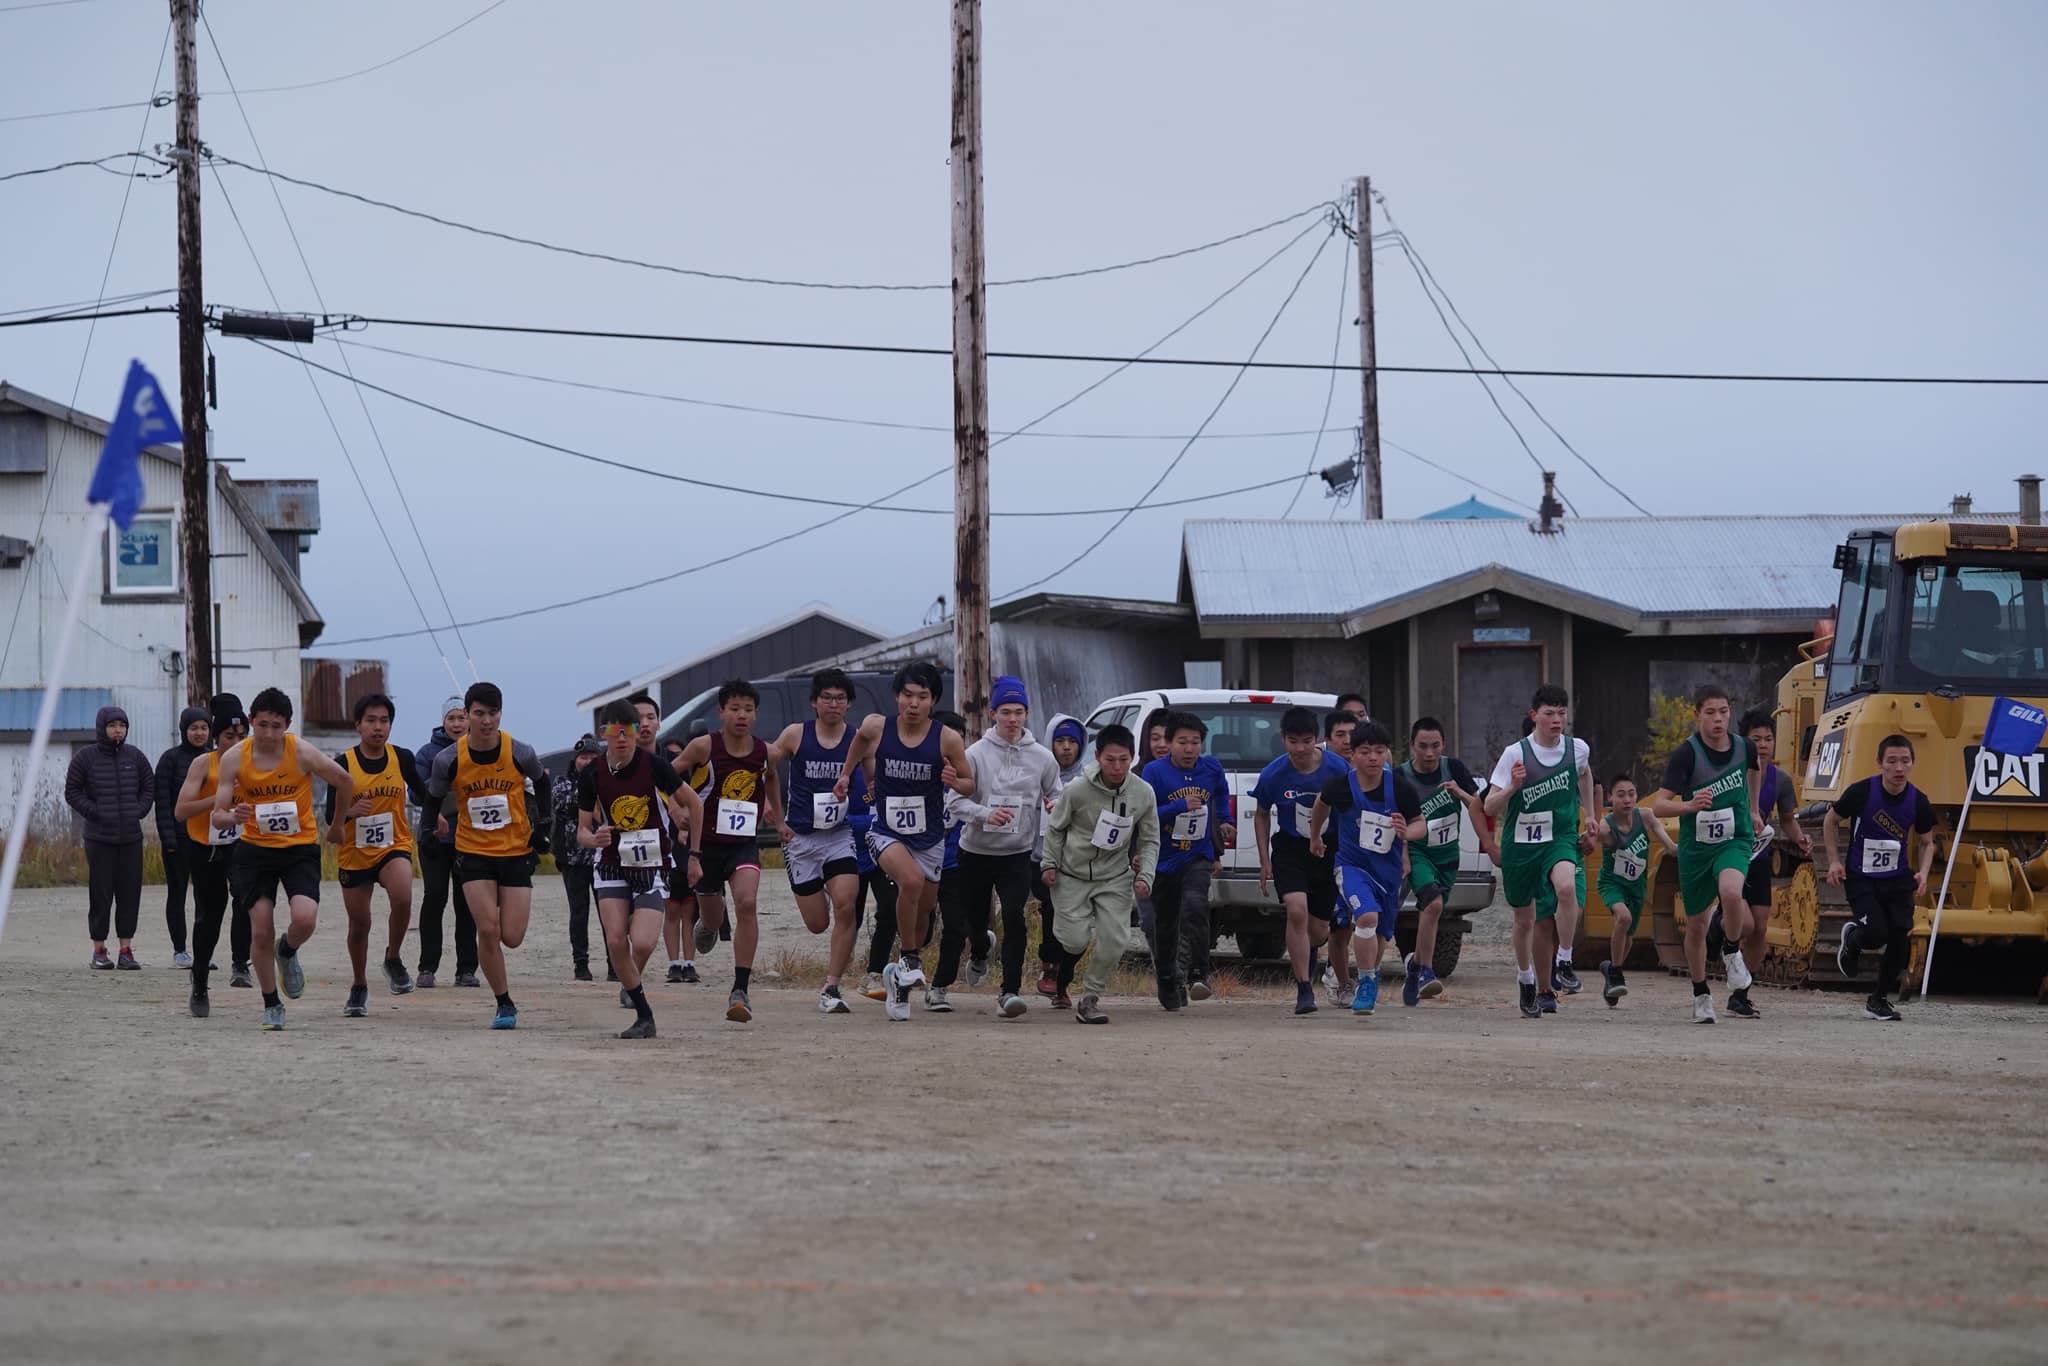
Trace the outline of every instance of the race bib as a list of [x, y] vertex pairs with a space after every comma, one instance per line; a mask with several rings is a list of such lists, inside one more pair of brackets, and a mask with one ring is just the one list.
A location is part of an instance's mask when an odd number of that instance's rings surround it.
[[1549, 843], [1554, 837], [1554, 813], [1548, 810], [1525, 812], [1514, 818], [1514, 843], [1532, 845]]
[[354, 822], [355, 830], [355, 846], [360, 849], [371, 850], [385, 850], [392, 847], [394, 839], [394, 813], [385, 812], [357, 818]]
[[829, 792], [812, 794], [812, 829], [818, 833], [838, 828], [845, 820], [846, 801]]
[[1313, 838], [1315, 831], [1313, 820], [1314, 804], [1310, 803], [1297, 803], [1295, 807], [1295, 820], [1297, 833], [1304, 839]]
[[757, 803], [726, 798], [720, 798], [718, 810], [718, 834], [746, 839], [755, 836], [758, 828], [759, 808]]
[[1613, 871], [1620, 880], [1627, 882], [1634, 882], [1640, 880], [1646, 872], [1646, 862], [1625, 851], [1617, 851], [1613, 856]]
[[1206, 838], [1209, 822], [1209, 808], [1205, 806], [1199, 810], [1184, 812], [1174, 819], [1170, 837], [1174, 842], [1191, 843]]
[[1754, 837], [1752, 848], [1751, 861], [1754, 862], [1762, 857], [1768, 850], [1775, 836], [1774, 826], [1767, 824]]
[[1104, 811], [1098, 817], [1090, 842], [1094, 847], [1106, 850], [1117, 850], [1127, 846], [1134, 821], [1134, 817]]
[[1003, 826], [996, 826], [985, 820], [983, 824], [985, 829], [1014, 829], [1018, 823], [1024, 806], [1025, 798], [1014, 796], [995, 796], [990, 799], [990, 818], [998, 812], [1006, 811], [1010, 813], [1008, 823]]
[[925, 798], [913, 796], [888, 796], [884, 800], [885, 833], [897, 836], [918, 835], [927, 832], [927, 806]]
[[510, 804], [508, 795], [500, 792], [469, 797], [464, 805], [472, 828], [483, 831], [495, 831], [509, 827]]
[[1695, 814], [1695, 841], [1702, 844], [1717, 844], [1726, 842], [1733, 837], [1735, 830], [1735, 813], [1725, 810], [1703, 810]]
[[209, 843], [213, 846], [232, 845], [240, 839], [240, 825], [223, 827], [209, 823], [210, 835]]
[[619, 865], [624, 868], [648, 868], [661, 866], [661, 849], [660, 832], [655, 829], [637, 829], [618, 833], [615, 838]]
[[1361, 811], [1358, 815], [1358, 836], [1360, 847], [1368, 852], [1382, 854], [1390, 852], [1394, 849], [1397, 837], [1393, 818], [1385, 814], [1369, 811]]
[[301, 832], [297, 804], [293, 802], [263, 803], [255, 807], [255, 825], [260, 832], [272, 835], [295, 835]]
[[1903, 847], [1901, 840], [1864, 840], [1861, 872], [1866, 875], [1880, 876], [1896, 874], [1900, 870]]
[[1428, 824], [1428, 845], [1433, 848], [1446, 846], [1456, 843], [1460, 837], [1460, 818], [1456, 814], [1432, 818]]

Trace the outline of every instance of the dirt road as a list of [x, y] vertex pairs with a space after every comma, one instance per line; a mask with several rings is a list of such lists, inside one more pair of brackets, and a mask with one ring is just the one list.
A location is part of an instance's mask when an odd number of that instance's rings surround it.
[[[1518, 1018], [1504, 949], [1475, 943], [1444, 1002], [1358, 1021], [1332, 1010], [1294, 1019], [1277, 992], [1208, 1003], [1172, 1018], [1136, 999], [1111, 1002], [1112, 1025], [1089, 1029], [1049, 1010], [998, 1023], [981, 991], [957, 1014], [891, 1025], [865, 1000], [851, 1019], [820, 1017], [808, 992], [760, 989], [753, 1026], [721, 1020], [730, 949], [710, 955], [706, 986], [653, 988], [662, 1037], [625, 1045], [612, 991], [570, 983], [562, 901], [551, 883], [513, 968], [521, 1029], [491, 1034], [488, 994], [447, 988], [396, 999], [375, 987], [370, 1020], [347, 1021], [339, 897], [330, 885], [288, 1032], [260, 1033], [255, 994], [216, 987], [211, 1021], [190, 1020], [150, 896], [142, 974], [87, 972], [82, 890], [23, 894], [0, 952], [0, 1361], [29, 1362], [818, 1360], [1191, 1362], [1351, 1359], [1700, 1362], [1903, 1359], [2038, 1363], [2048, 1338], [2048, 1012], [2012, 1003], [1908, 1005], [1904, 1025], [1866, 1024], [1846, 997], [1761, 991], [1762, 1022], [1692, 1026], [1682, 982], [1643, 974], [1620, 1011], [1582, 995], [1541, 1023]], [[794, 942], [786, 899], [776, 900], [768, 943]]]

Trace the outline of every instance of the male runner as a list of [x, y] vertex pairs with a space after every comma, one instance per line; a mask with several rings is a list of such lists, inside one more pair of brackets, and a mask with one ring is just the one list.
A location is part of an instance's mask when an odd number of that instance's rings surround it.
[[[695, 919], [695, 886], [681, 878], [665, 878], [666, 887], [662, 936], [669, 957], [666, 981], [673, 984], [699, 981], [689, 934]], [[674, 741], [658, 746], [660, 708], [651, 695], [642, 690], [625, 699], [635, 712], [637, 747], [671, 766], [684, 747]], [[635, 964], [644, 977], [646, 963], [651, 957], [651, 950]], [[656, 814], [660, 820], [668, 820], [666, 805], [656, 804]]]
[[973, 792], [974, 779], [961, 737], [935, 722], [932, 715], [943, 683], [935, 665], [920, 661], [900, 667], [891, 682], [898, 709], [894, 718], [876, 713], [865, 718], [855, 736], [833, 792], [843, 799], [848, 796], [854, 772], [872, 756], [875, 761], [874, 793], [875, 821], [868, 838], [881, 869], [897, 887], [897, 930], [902, 958], [884, 969], [885, 1013], [890, 1021], [908, 1021], [910, 992], [925, 983], [920, 958], [930, 933], [944, 851], [943, 795], [948, 786], [957, 792]]
[[1079, 780], [1064, 786], [1046, 823], [1040, 882], [1051, 890], [1055, 904], [1055, 935], [1052, 951], [1062, 954], [1061, 972], [1068, 980], [1093, 939], [1093, 952], [1074, 1011], [1079, 1023], [1108, 1023], [1098, 1004], [1129, 940], [1131, 903], [1149, 888], [1160, 846], [1156, 797], [1132, 771], [1134, 739], [1128, 728], [1114, 724], [1103, 727], [1095, 739], [1096, 761]]
[[[1039, 994], [1050, 999], [1055, 1008], [1070, 1008], [1071, 1002], [1066, 998], [1072, 975], [1062, 976], [1061, 969], [1069, 962], [1055, 935], [1055, 914], [1050, 888], [1034, 877], [1031, 892], [1040, 912], [1041, 930], [1040, 974], [1036, 989]], [[1085, 760], [1086, 730], [1080, 719], [1063, 714], [1055, 714], [1047, 743], [1058, 765], [1062, 789], [1083, 777], [1086, 767]], [[1036, 867], [1043, 849], [1044, 836], [1042, 828], [1032, 856]]]
[[[1603, 998], [1612, 1009], [1627, 992], [1624, 966], [1632, 950], [1635, 935], [1642, 926], [1646, 912], [1651, 841], [1661, 844], [1667, 856], [1676, 856], [1677, 848], [1661, 822], [1647, 819], [1638, 805], [1638, 790], [1631, 775], [1625, 772], [1613, 776], [1605, 796], [1609, 810], [1598, 832], [1604, 851], [1597, 888], [1613, 919], [1609, 959], [1599, 964], [1603, 980]], [[1596, 787], [1594, 805], [1602, 806], [1602, 795]]]
[[1347, 692], [1338, 696], [1335, 705], [1336, 709], [1351, 714], [1355, 721], [1364, 721], [1369, 719], [1369, 709], [1363, 696], [1354, 692]]
[[[179, 842], [190, 877], [194, 909], [189, 1010], [196, 1019], [210, 1016], [208, 976], [213, 967], [212, 956], [230, 903], [229, 868], [240, 827], [218, 827], [211, 822], [223, 754], [239, 745], [249, 732], [240, 699], [224, 692], [209, 700], [215, 749], [190, 764], [174, 804], [174, 815], [180, 823]], [[246, 906], [234, 907], [231, 932], [231, 987], [252, 987], [252, 935]]]
[[211, 823], [219, 827], [239, 826], [239, 845], [229, 871], [233, 900], [248, 912], [254, 941], [272, 946], [273, 910], [281, 882], [288, 901], [288, 929], [276, 937], [271, 952], [255, 954], [255, 970], [263, 995], [263, 1029], [283, 1030], [286, 1014], [278, 992], [297, 1000], [304, 990], [304, 974], [297, 952], [315, 930], [321, 874], [319, 834], [313, 820], [313, 785], [316, 778], [330, 784], [344, 808], [354, 801], [354, 779], [347, 770], [288, 732], [293, 710], [289, 697], [274, 687], [261, 690], [250, 703], [251, 737], [221, 757]]
[[1433, 955], [1444, 902], [1455, 887], [1461, 856], [1461, 809], [1469, 816], [1483, 851], [1488, 851], [1490, 836], [1484, 814], [1480, 785], [1460, 757], [1445, 754], [1446, 743], [1441, 721], [1425, 715], [1411, 725], [1410, 757], [1399, 769], [1422, 796], [1422, 814], [1427, 826], [1426, 841], [1409, 849], [1409, 881], [1418, 907], [1415, 949], [1405, 960], [1402, 1005], [1411, 1007], [1442, 994], [1443, 986], [1433, 970]]
[[1324, 724], [1324, 748], [1342, 759], [1348, 767], [1353, 746], [1353, 735], [1358, 719], [1352, 712], [1340, 709], [1327, 714]]
[[426, 811], [434, 808], [410, 750], [388, 744], [396, 709], [389, 697], [376, 692], [357, 699], [352, 711], [360, 742], [337, 758], [354, 780], [355, 801], [346, 807], [338, 806], [334, 790], [328, 791], [325, 814], [328, 841], [338, 846], [338, 874], [348, 921], [347, 942], [354, 978], [343, 1012], [345, 1018], [368, 1015], [366, 970], [374, 888], [383, 886], [389, 910], [387, 944], [382, 967], [391, 995], [411, 993], [414, 985], [402, 959], [405, 934], [411, 919], [415, 842], [407, 811], [408, 799]]
[[[1355, 998], [1357, 983], [1352, 973], [1352, 962], [1349, 949], [1351, 934], [1347, 929], [1340, 940], [1345, 952], [1340, 962], [1333, 952], [1322, 968], [1322, 983], [1328, 992], [1331, 1004], [1339, 1009], [1348, 1008]], [[1324, 722], [1324, 751], [1339, 758], [1343, 772], [1348, 772], [1353, 748], [1352, 737], [1358, 718], [1351, 710], [1339, 709], [1327, 713]], [[1309, 956], [1312, 976], [1316, 955], [1316, 946], [1312, 944]], [[1338, 938], [1333, 928], [1325, 940]]]
[[734, 985], [729, 995], [726, 1019], [741, 1023], [752, 1020], [749, 987], [758, 940], [757, 898], [760, 875], [759, 828], [781, 821], [778, 772], [769, 762], [770, 748], [751, 732], [759, 704], [759, 692], [745, 679], [734, 679], [720, 686], [716, 699], [722, 729], [690, 740], [672, 767], [685, 774], [702, 765], [709, 766], [708, 786], [703, 793], [706, 827], [701, 850], [703, 877], [694, 885], [697, 898], [696, 950], [707, 953], [717, 942], [718, 927], [725, 921], [724, 891], [729, 882], [734, 896]]
[[860, 882], [855, 905], [857, 925], [864, 917], [867, 899], [872, 893], [875, 904], [874, 920], [871, 928], [861, 994], [880, 1003], [889, 997], [883, 973], [894, 956], [897, 928], [897, 889], [877, 863], [868, 837], [874, 820], [869, 769], [855, 769], [847, 807], [859, 865]]
[[[1337, 895], [1332, 857], [1310, 853], [1310, 818], [1316, 800], [1326, 784], [1349, 773], [1344, 759], [1319, 747], [1317, 716], [1307, 708], [1292, 707], [1282, 714], [1281, 731], [1285, 752], [1264, 767], [1250, 794], [1256, 806], [1253, 827], [1259, 858], [1261, 895], [1272, 884], [1280, 894], [1286, 918], [1287, 949], [1297, 988], [1295, 1015], [1305, 1015], [1318, 1010], [1313, 987], [1315, 949], [1327, 941]], [[1274, 810], [1279, 811], [1278, 830], [1274, 830]]]
[[1709, 683], [1695, 693], [1696, 731], [1667, 761], [1662, 784], [1650, 803], [1654, 817], [1679, 819], [1678, 864], [1681, 904], [1685, 914], [1684, 946], [1693, 988], [1695, 1023], [1714, 1024], [1716, 1016], [1705, 976], [1709, 919], [1718, 904], [1731, 950], [1723, 954], [1730, 1012], [1742, 1018], [1757, 1017], [1746, 993], [1752, 978], [1739, 946], [1748, 934], [1748, 910], [1743, 893], [1758, 819], [1753, 775], [1759, 758], [1747, 740], [1730, 732], [1732, 706], [1724, 689]]
[[[684, 808], [675, 795], [686, 788], [683, 776], [639, 743], [639, 719], [631, 702], [614, 700], [603, 708], [599, 720], [606, 751], [580, 771], [577, 798], [577, 844], [595, 853], [592, 885], [608, 955], [619, 973], [623, 1001], [635, 1011], [636, 1021], [619, 1034], [620, 1039], [656, 1038], [655, 1020], [644, 993], [640, 969], [652, 951], [662, 926], [667, 879], [676, 865], [676, 832], [685, 828]], [[685, 873], [693, 879], [701, 870], [696, 848], [685, 852]]]
[[1351, 1007], [1356, 1016], [1370, 1016], [1376, 1009], [1383, 944], [1392, 939], [1401, 899], [1403, 842], [1418, 843], [1428, 838], [1420, 795], [1411, 781], [1391, 765], [1391, 733], [1378, 722], [1362, 721], [1355, 726], [1351, 771], [1326, 782], [1310, 812], [1311, 852], [1320, 858], [1326, 845], [1323, 833], [1326, 820], [1335, 823], [1338, 905], [1333, 920], [1333, 958], [1336, 929], [1355, 930], [1365, 936], [1358, 950], [1359, 982]]
[[[424, 887], [418, 918], [419, 955], [415, 983], [418, 989], [430, 989], [442, 984], [438, 976], [443, 950], [443, 913], [452, 906], [456, 969], [452, 984], [458, 987], [478, 988], [476, 927], [464, 897], [458, 891], [451, 899], [450, 892], [455, 883], [456, 854], [453, 827], [437, 806], [421, 810], [421, 830], [418, 840], [419, 869]], [[415, 765], [424, 774], [430, 775], [440, 754], [449, 749], [465, 734], [469, 721], [462, 697], [451, 696], [443, 702], [440, 724], [433, 728], [427, 741], [416, 750]]]
[[[1802, 858], [1811, 859], [1812, 841], [1797, 824], [1797, 802], [1791, 778], [1774, 764], [1775, 724], [1771, 714], [1758, 710], [1745, 713], [1739, 726], [1758, 758], [1757, 809], [1762, 821], [1753, 843], [1743, 894], [1749, 913], [1749, 928], [1738, 947], [1745, 964], [1753, 971], [1765, 963], [1768, 926], [1775, 899], [1771, 851], [1774, 842], [1796, 848]], [[1725, 945], [1719, 932], [1722, 928], [1718, 914], [1709, 923], [1709, 952], [1721, 952], [1725, 962]], [[1755, 1009], [1743, 992], [1743, 1004], [1753, 1016]], [[1740, 1013], [1732, 996], [1729, 1004], [1732, 1012]]]
[[[1894, 733], [1879, 742], [1879, 774], [1848, 788], [1827, 811], [1822, 827], [1830, 884], [1844, 886], [1853, 917], [1843, 928], [1836, 964], [1844, 977], [1854, 979], [1864, 948], [1880, 948], [1882, 955], [1876, 986], [1866, 1002], [1864, 1019], [1895, 1023], [1902, 1018], [1888, 998], [1908, 961], [1916, 898], [1925, 894], [1935, 853], [1935, 814], [1927, 798], [1909, 781], [1916, 756], [1910, 739]], [[1853, 823], [1847, 868], [1838, 856], [1838, 829], [1844, 817]], [[1905, 854], [1911, 833], [1919, 836], [1918, 867], [1909, 876]]]
[[[1583, 875], [1580, 841], [1585, 824], [1583, 797], [1592, 795], [1588, 745], [1565, 732], [1570, 702], [1565, 688], [1547, 683], [1535, 690], [1529, 714], [1531, 733], [1505, 749], [1494, 767], [1483, 809], [1493, 821], [1505, 820], [1500, 848], [1504, 888], [1513, 917], [1521, 1014], [1532, 1019], [1557, 1010], [1553, 979], [1563, 910], [1569, 909], [1573, 926], [1577, 923], [1579, 882]], [[1547, 886], [1555, 899], [1540, 895]]]
[[1232, 800], [1227, 777], [1219, 760], [1202, 752], [1208, 735], [1206, 725], [1191, 713], [1175, 711], [1166, 720], [1169, 756], [1149, 763], [1141, 775], [1158, 800], [1163, 847], [1152, 889], [1155, 929], [1155, 972], [1160, 1002], [1169, 1012], [1211, 997], [1209, 899], [1212, 879], [1226, 845], [1234, 839]]
[[456, 878], [477, 927], [479, 964], [496, 1000], [491, 1030], [509, 1030], [517, 1027], [517, 1009], [510, 994], [504, 950], [522, 944], [531, 913], [533, 871], [539, 854], [546, 851], [551, 785], [534, 749], [501, 731], [503, 693], [494, 683], [477, 682], [465, 694], [467, 733], [435, 759], [428, 791], [455, 827]]
[[814, 720], [787, 726], [768, 751], [771, 772], [789, 764], [788, 798], [779, 831], [785, 870], [805, 926], [813, 935], [830, 932], [826, 980], [817, 999], [820, 1012], [830, 1015], [851, 1013], [842, 991], [842, 980], [853, 952], [858, 928], [854, 905], [861, 875], [849, 814], [850, 803], [832, 792], [852, 741], [845, 715], [855, 693], [850, 679], [839, 669], [825, 669], [812, 676], [810, 694]]

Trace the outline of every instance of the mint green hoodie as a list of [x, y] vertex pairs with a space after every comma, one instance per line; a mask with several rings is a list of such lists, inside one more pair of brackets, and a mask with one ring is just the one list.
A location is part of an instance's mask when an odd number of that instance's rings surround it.
[[[1097, 764], [1089, 763], [1082, 777], [1063, 788], [1047, 821], [1040, 867], [1054, 869], [1063, 877], [1099, 882], [1131, 877], [1134, 857], [1137, 879], [1150, 883], [1155, 875], [1160, 848], [1160, 828], [1155, 795], [1134, 768], [1119, 789], [1104, 784]], [[1105, 810], [1133, 818], [1129, 843], [1115, 850], [1098, 849], [1092, 842], [1098, 819]]]

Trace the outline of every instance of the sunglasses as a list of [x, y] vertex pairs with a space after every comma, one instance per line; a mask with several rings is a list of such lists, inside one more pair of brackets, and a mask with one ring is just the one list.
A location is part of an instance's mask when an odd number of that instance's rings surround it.
[[638, 728], [637, 724], [610, 723], [600, 726], [600, 734], [607, 739], [624, 736], [629, 737], [637, 735]]

